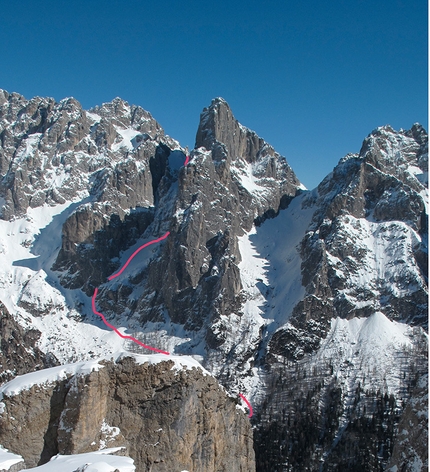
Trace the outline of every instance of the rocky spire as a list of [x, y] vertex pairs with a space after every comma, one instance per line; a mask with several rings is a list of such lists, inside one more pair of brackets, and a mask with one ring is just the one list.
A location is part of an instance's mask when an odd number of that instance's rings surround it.
[[216, 152], [220, 144], [223, 146], [226, 157], [233, 161], [237, 158], [241, 158], [249, 163], [253, 163], [260, 157], [268, 155], [274, 156], [276, 154], [273, 148], [261, 138], [253, 131], [243, 126], [236, 120], [228, 103], [222, 98], [219, 97], [212, 100], [211, 105], [203, 110], [200, 117], [200, 122], [196, 137], [196, 148], [204, 147], [208, 150], [212, 150], [215, 154], [214, 158], [219, 156], [219, 152]]

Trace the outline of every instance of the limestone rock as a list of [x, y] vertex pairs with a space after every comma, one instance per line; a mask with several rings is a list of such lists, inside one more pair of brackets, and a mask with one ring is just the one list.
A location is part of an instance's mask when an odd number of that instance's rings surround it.
[[24, 457], [27, 467], [45, 463], [55, 454], [73, 454], [93, 451], [104, 447], [125, 446], [128, 454], [134, 459], [138, 471], [166, 472], [174, 470], [198, 470], [202, 472], [250, 472], [255, 470], [251, 426], [244, 412], [237, 409], [237, 402], [227, 395], [214, 378], [195, 368], [191, 370], [173, 370], [174, 363], [169, 360], [155, 364], [139, 364], [132, 358], [124, 358], [116, 363], [106, 361], [103, 368], [86, 375], [75, 375], [67, 379], [46, 385], [36, 385], [15, 395], [3, 397], [3, 411], [0, 415], [0, 443]]

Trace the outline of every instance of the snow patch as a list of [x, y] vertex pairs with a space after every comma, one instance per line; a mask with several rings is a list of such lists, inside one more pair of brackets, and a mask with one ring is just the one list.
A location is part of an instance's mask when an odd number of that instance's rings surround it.
[[102, 423], [100, 430], [105, 439], [101, 439], [100, 442], [99, 446], [99, 450], [103, 450], [106, 449], [108, 443], [114, 440], [120, 433], [120, 429], [117, 427], [113, 427], [107, 424], [105, 418]]
[[167, 355], [163, 354], [150, 354], [148, 355], [138, 354], [122, 351], [116, 354], [116, 361], [126, 357], [133, 357], [136, 363], [141, 365], [146, 364], [152, 365], [157, 364], [161, 362], [171, 361], [175, 362], [171, 370], [181, 371], [182, 370], [191, 370], [194, 368], [200, 369], [204, 376], [211, 375], [207, 370], [203, 368], [201, 364], [194, 358], [190, 356]]
[[134, 461], [129, 457], [113, 455], [124, 448], [112, 448], [101, 451], [97, 451], [89, 453], [70, 455], [56, 455], [46, 464], [34, 468], [22, 470], [24, 472], [60, 472], [115, 472], [116, 469], [120, 472], [135, 472]]
[[267, 193], [269, 190], [263, 185], [259, 185], [259, 180], [254, 174], [254, 168], [253, 164], [247, 163], [241, 159], [237, 159], [231, 166], [232, 175], [236, 178], [244, 189], [257, 198], [263, 193]]
[[299, 244], [303, 238], [312, 218], [315, 208], [311, 207], [304, 209], [302, 205], [306, 192], [292, 200], [287, 209], [281, 211], [276, 218], [265, 221], [260, 227], [254, 228], [248, 233], [239, 238], [239, 248], [242, 258], [239, 268], [246, 299], [243, 308], [244, 314], [253, 318], [259, 316], [264, 318], [270, 323], [275, 322], [273, 328], [281, 326], [287, 322], [295, 305], [300, 301], [304, 294], [301, 278], [301, 257], [299, 251]]
[[85, 111], [86, 116], [96, 124], [100, 122], [102, 118], [101, 117], [101, 116], [95, 113], [89, 112], [90, 111]]
[[377, 222], [369, 221], [363, 218], [359, 219], [350, 215], [339, 217], [340, 230], [335, 235], [337, 246], [350, 246], [355, 248], [355, 252], [361, 251], [361, 258], [359, 263], [347, 256], [343, 261], [327, 252], [327, 260], [341, 278], [348, 279], [347, 288], [341, 291], [347, 296], [353, 297], [358, 290], [389, 291], [398, 298], [409, 295], [419, 289], [424, 283], [419, 267], [415, 264], [407, 264], [406, 261], [414, 261], [413, 247], [422, 241], [420, 235], [406, 224], [400, 221], [388, 222]]
[[383, 313], [377, 312], [367, 318], [354, 318], [350, 320], [336, 318], [331, 321], [331, 330], [322, 343], [314, 359], [315, 364], [322, 361], [330, 362], [334, 368], [334, 373], [342, 381], [355, 385], [357, 379], [361, 381], [362, 388], [378, 390], [383, 384], [387, 393], [397, 394], [397, 390], [401, 385], [402, 367], [400, 361], [400, 356], [412, 347], [412, 328], [405, 324], [389, 320]]
[[29, 389], [35, 385], [48, 385], [57, 381], [61, 381], [73, 375], [86, 375], [103, 367], [98, 360], [90, 361], [63, 365], [41, 370], [16, 377], [12, 380], [0, 387], [0, 401], [4, 396], [8, 397], [18, 395], [21, 391]]
[[113, 145], [112, 143], [111, 149], [113, 152], [117, 151], [121, 148], [125, 148], [131, 152], [135, 147], [133, 143], [134, 138], [142, 132], [130, 127], [124, 129], [117, 126], [115, 128], [120, 137], [120, 140], [117, 139]]
[[8, 451], [9, 450], [2, 447], [4, 446], [0, 446], [0, 470], [8, 471], [12, 466], [19, 463], [24, 461], [22, 457], [18, 455]]
[[33, 156], [35, 147], [37, 146], [41, 138], [42, 133], [35, 133], [30, 135], [25, 139], [22, 142], [18, 149], [17, 149], [15, 157], [13, 161], [14, 165], [18, 164], [30, 157]]

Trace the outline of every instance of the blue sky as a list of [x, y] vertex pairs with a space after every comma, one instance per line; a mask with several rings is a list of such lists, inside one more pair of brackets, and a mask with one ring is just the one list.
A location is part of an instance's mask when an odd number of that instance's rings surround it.
[[193, 147], [200, 113], [217, 95], [226, 98], [239, 122], [254, 130], [284, 156], [308, 188], [315, 187], [346, 153], [359, 151], [363, 139], [377, 126], [390, 124], [395, 128], [410, 128], [415, 121], [427, 126], [427, 1], [398, 0], [262, 1], [176, 1], [172, 0], [142, 1], [77, 0], [13, 1], [0, 0], [0, 88], [21, 93], [28, 99], [36, 95], [60, 99], [74, 95], [86, 109], [118, 96], [151, 112], [167, 132], [184, 146]]

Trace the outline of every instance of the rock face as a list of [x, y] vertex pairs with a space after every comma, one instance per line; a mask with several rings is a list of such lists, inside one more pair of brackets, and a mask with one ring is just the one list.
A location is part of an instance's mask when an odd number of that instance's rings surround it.
[[[137, 301], [136, 310], [140, 315], [141, 322], [160, 320], [160, 313], [167, 309], [172, 322], [184, 325], [185, 329], [197, 332], [211, 349], [223, 344], [223, 334], [213, 325], [224, 314], [239, 313], [241, 284], [238, 266], [241, 257], [238, 247], [237, 237], [252, 227], [254, 220], [264, 218], [267, 214], [274, 215], [299, 191], [299, 182], [285, 160], [257, 135], [239, 124], [234, 118], [225, 100], [217, 99], [202, 114], [196, 140], [196, 148], [191, 154], [191, 163], [179, 173], [175, 203], [168, 218], [171, 235], [159, 258], [149, 265], [147, 272], [147, 287], [142, 297]], [[172, 184], [166, 178], [159, 190], [159, 199], [166, 208], [165, 195], [172, 199], [170, 188]], [[146, 301], [148, 296], [156, 292], [149, 306]], [[225, 138], [235, 135], [235, 139], [230, 141]]]
[[[18, 94], [0, 91], [1, 150], [0, 161], [1, 191], [5, 199], [1, 216], [6, 219], [23, 214], [29, 206], [33, 208], [45, 204], [62, 203], [73, 200], [90, 189], [99, 202], [111, 201], [116, 210], [151, 204], [153, 199], [152, 182], [144, 163], [156, 150], [165, 133], [151, 115], [139, 107], [131, 107], [121, 98], [85, 113], [78, 101], [70, 98], [57, 103], [52, 99], [36, 97], [28, 101]], [[134, 159], [126, 159], [131, 150], [135, 150], [133, 154]]]
[[215, 379], [195, 368], [191, 370], [171, 370], [175, 363], [167, 361], [156, 364], [137, 364], [133, 358], [124, 358], [117, 363], [105, 362], [103, 367], [86, 375], [74, 375], [67, 379], [46, 385], [35, 385], [17, 394], [3, 397], [3, 412], [0, 417], [0, 442], [24, 457], [26, 465], [30, 467], [45, 463], [55, 454], [77, 454], [101, 449], [106, 447], [125, 446], [128, 454], [133, 458], [138, 472], [151, 471], [169, 472], [173, 470], [246, 472], [255, 470], [251, 427], [244, 412], [236, 408], [236, 402], [221, 389]]
[[[145, 229], [152, 217], [151, 211], [142, 213], [138, 210], [153, 208], [157, 180], [150, 166], [158, 167], [152, 161], [165, 160], [171, 149], [179, 148], [178, 143], [164, 135], [164, 131], [148, 112], [139, 107], [131, 106], [119, 98], [86, 112], [77, 101], [71, 98], [57, 103], [52, 99], [36, 97], [28, 101], [19, 94], [0, 91], [0, 190], [1, 200], [0, 217], [7, 220], [25, 215], [27, 209], [78, 201], [81, 205], [65, 224], [63, 230], [63, 243], [55, 268], [64, 272], [61, 278], [63, 285], [72, 288], [83, 287], [89, 293], [101, 282], [112, 267], [108, 260], [118, 255], [120, 251], [132, 243], [136, 233]], [[134, 209], [134, 215], [128, 217], [121, 228], [122, 232], [131, 231], [125, 247], [115, 239], [115, 244], [107, 244], [103, 236], [97, 237], [100, 233], [111, 237], [117, 234], [125, 214]], [[88, 270], [85, 266], [90, 258], [96, 265], [105, 269]]]
[[0, 365], [1, 369], [0, 378], [0, 383], [6, 382], [19, 375], [53, 366], [59, 363], [52, 354], [43, 354], [36, 346], [37, 341], [41, 333], [34, 329], [28, 330], [24, 330], [10, 314], [4, 305], [0, 301]]

